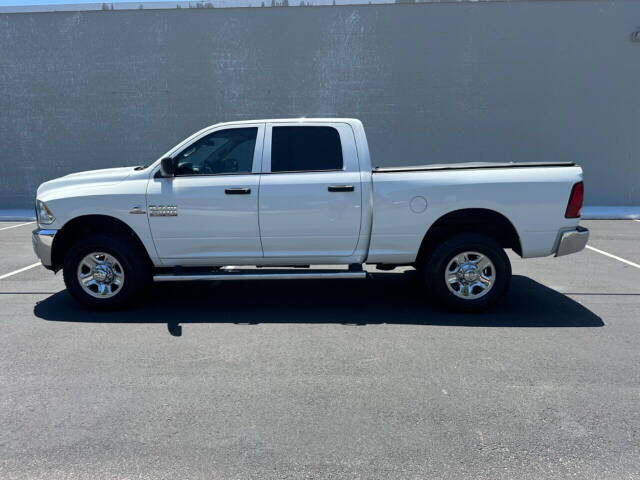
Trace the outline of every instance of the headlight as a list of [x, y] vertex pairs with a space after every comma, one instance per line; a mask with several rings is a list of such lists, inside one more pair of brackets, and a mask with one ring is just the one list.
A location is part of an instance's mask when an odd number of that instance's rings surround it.
[[55, 221], [55, 217], [46, 205], [46, 204], [39, 200], [36, 200], [36, 211], [38, 223], [42, 225], [49, 225]]

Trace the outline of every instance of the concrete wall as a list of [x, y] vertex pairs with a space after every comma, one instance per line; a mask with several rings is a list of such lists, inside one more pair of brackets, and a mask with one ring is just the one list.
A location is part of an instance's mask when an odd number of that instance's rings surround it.
[[640, 26], [640, 2], [633, 0], [583, 1], [544, 1], [362, 6], [0, 14], [0, 208], [30, 208], [39, 182], [75, 171], [149, 162], [196, 129], [220, 121], [266, 117], [329, 116], [356, 116], [366, 124], [375, 165], [390, 165], [474, 161], [502, 161], [575, 160], [584, 166], [588, 205], [640, 205], [640, 43], [630, 42], [631, 33]]

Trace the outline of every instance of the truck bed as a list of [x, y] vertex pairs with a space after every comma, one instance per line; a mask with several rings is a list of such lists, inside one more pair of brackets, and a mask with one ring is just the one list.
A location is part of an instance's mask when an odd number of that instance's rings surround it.
[[382, 167], [375, 167], [372, 169], [373, 173], [383, 173], [402, 172], [423, 171], [452, 170], [481, 169], [517, 168], [552, 167], [569, 167], [577, 165], [573, 162], [482, 162], [469, 162], [467, 163], [443, 164], [436, 164], [412, 166]]
[[571, 162], [490, 163], [478, 162], [416, 166], [380, 167], [372, 168], [373, 208], [374, 212], [369, 257], [371, 263], [404, 263], [411, 253], [417, 252], [425, 235], [433, 224], [447, 214], [468, 210], [482, 210], [496, 212], [503, 216], [517, 232], [523, 258], [552, 255], [557, 247], [559, 232], [576, 228], [579, 219], [565, 217], [566, 208], [574, 185], [583, 179], [580, 167]]

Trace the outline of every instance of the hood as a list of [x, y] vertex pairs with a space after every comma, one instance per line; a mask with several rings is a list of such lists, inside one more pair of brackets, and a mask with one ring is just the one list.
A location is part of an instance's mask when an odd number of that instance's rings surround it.
[[48, 181], [40, 185], [37, 191], [38, 198], [54, 190], [62, 188], [77, 186], [83, 187], [102, 186], [119, 183], [127, 178], [133, 172], [135, 167], [120, 167], [118, 168], [112, 168], [86, 171], [71, 174]]

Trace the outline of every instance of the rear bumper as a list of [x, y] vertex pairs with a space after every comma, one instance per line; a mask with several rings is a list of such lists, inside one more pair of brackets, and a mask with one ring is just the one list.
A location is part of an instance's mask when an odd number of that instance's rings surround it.
[[587, 243], [589, 236], [589, 230], [583, 227], [579, 226], [574, 229], [562, 232], [555, 255], [556, 257], [570, 254], [578, 252], [584, 249]]
[[58, 230], [44, 229], [37, 229], [32, 232], [32, 242], [35, 253], [41, 261], [43, 265], [48, 268], [52, 267], [52, 261], [51, 256], [53, 240]]

